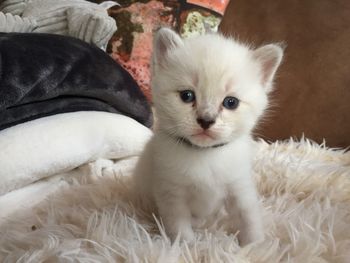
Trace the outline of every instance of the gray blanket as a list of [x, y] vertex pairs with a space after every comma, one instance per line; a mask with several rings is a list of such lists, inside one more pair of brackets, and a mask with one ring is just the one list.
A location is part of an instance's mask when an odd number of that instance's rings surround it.
[[148, 127], [152, 125], [152, 114], [145, 97], [132, 77], [124, 69], [105, 53], [96, 47], [74, 38], [58, 35], [27, 33], [0, 33], [0, 130], [24, 122], [45, 116], [61, 113], [79, 111], [104, 111], [123, 114], [132, 118]]

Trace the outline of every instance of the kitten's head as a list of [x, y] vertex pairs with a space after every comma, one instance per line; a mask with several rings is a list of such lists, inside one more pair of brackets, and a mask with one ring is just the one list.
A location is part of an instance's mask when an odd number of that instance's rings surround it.
[[159, 129], [176, 139], [184, 139], [194, 145], [201, 147], [208, 147], [227, 143], [245, 134], [249, 134], [262, 114], [268, 103], [267, 95], [271, 90], [274, 75], [281, 61], [283, 53], [282, 49], [276, 45], [269, 45], [253, 50], [219, 34], [210, 34], [183, 40], [174, 32], [169, 29], [160, 29], [155, 37], [152, 65], [152, 88], [154, 103], [157, 112]]

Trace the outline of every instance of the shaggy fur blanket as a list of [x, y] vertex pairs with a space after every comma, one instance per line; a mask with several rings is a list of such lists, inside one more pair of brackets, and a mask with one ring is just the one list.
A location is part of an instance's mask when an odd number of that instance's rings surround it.
[[140, 207], [134, 202], [129, 190], [129, 175], [133, 165], [116, 168], [116, 163], [106, 160], [90, 164], [73, 171], [61, 181], [59, 189], [46, 200], [30, 209], [21, 209], [14, 215], [0, 225], [0, 262], [7, 262], [181, 262], [308, 262], [350, 262], [350, 152], [328, 149], [323, 145], [316, 145], [307, 140], [296, 142], [292, 141], [269, 144], [263, 141], [257, 142], [257, 154], [254, 161], [254, 172], [261, 199], [265, 224], [266, 240], [240, 248], [234, 235], [228, 233], [230, 219], [223, 213], [209, 228], [196, 231], [196, 241], [192, 244], [177, 241], [172, 244], [165, 235], [161, 222]]

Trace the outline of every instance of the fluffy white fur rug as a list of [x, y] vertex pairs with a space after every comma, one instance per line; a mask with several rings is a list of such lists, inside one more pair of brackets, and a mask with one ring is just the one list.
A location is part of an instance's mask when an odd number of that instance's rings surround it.
[[350, 262], [350, 152], [336, 151], [303, 140], [299, 142], [274, 143], [270, 145], [262, 141], [257, 143], [258, 153], [255, 159], [255, 176], [264, 210], [266, 241], [240, 248], [235, 237], [226, 233], [230, 220], [224, 214], [206, 230], [197, 230], [197, 241], [193, 244], [178, 242], [171, 244], [164, 234], [160, 223], [155, 221], [150, 214], [131, 201], [128, 179], [129, 169], [116, 169], [112, 161], [100, 161], [99, 165], [91, 164], [74, 171], [66, 181], [62, 182], [60, 190], [44, 202], [32, 209], [22, 210], [0, 226], [0, 262], [7, 262], [196, 262], [329, 262]]

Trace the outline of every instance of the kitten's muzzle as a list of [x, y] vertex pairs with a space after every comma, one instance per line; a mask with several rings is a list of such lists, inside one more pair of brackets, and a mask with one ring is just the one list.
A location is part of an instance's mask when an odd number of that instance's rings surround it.
[[197, 123], [205, 130], [209, 129], [215, 122], [215, 119], [205, 118], [197, 118]]

